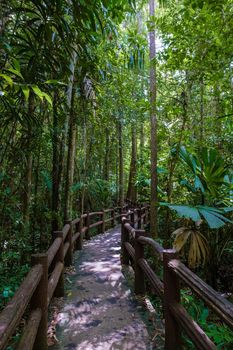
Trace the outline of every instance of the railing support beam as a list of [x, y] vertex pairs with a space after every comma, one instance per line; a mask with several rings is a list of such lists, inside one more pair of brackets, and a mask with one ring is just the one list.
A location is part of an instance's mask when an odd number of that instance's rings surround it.
[[145, 289], [145, 278], [144, 273], [140, 266], [139, 265], [139, 260], [144, 258], [144, 246], [139, 242], [137, 240], [140, 236], [144, 236], [146, 235], [144, 230], [136, 230], [135, 233], [135, 246], [134, 244], [135, 252], [135, 294], [140, 295], [144, 295], [146, 290]]
[[69, 229], [66, 240], [69, 242], [69, 247], [67, 253], [65, 257], [65, 266], [70, 266], [72, 265], [73, 257], [73, 244], [72, 240], [73, 230], [72, 220], [68, 220], [64, 222], [66, 223], [64, 224], [68, 224], [70, 226]]
[[128, 231], [127, 231], [124, 226], [125, 224], [126, 223], [130, 221], [124, 218], [122, 219], [121, 232], [121, 263], [125, 265], [129, 265], [130, 259], [130, 257], [126, 248], [125, 245], [126, 242], [129, 242], [129, 235]]
[[170, 306], [176, 303], [180, 303], [180, 285], [178, 276], [170, 269], [168, 265], [171, 260], [179, 258], [176, 251], [172, 249], [167, 249], [169, 250], [164, 250], [163, 255], [164, 280], [164, 306], [165, 328], [165, 350], [181, 350], [182, 348], [181, 335], [180, 328], [178, 324], [173, 316], [171, 311]]
[[48, 291], [48, 258], [47, 254], [37, 254], [32, 256], [32, 266], [39, 264], [41, 264], [43, 268], [43, 274], [40, 282], [33, 295], [31, 299], [30, 306], [33, 311], [38, 308], [41, 309], [42, 315], [34, 345], [33, 350], [48, 350], [47, 339], [48, 317], [47, 299]]

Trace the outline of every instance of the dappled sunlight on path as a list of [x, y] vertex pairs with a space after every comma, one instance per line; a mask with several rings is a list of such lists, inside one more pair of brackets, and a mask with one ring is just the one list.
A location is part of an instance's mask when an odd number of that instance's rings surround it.
[[75, 262], [76, 273], [70, 277], [71, 282], [63, 308], [58, 315], [57, 324], [57, 328], [59, 343], [55, 346], [51, 347], [52, 350], [64, 349], [65, 350], [97, 350], [120, 349], [129, 350], [133, 349], [137, 350], [152, 349], [146, 326], [142, 320], [138, 305], [123, 276], [120, 261], [120, 226], [85, 243], [84, 249], [80, 252], [76, 253]]

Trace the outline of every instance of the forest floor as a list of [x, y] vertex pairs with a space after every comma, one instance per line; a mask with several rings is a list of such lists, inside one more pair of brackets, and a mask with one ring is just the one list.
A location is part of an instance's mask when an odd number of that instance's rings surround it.
[[[49, 349], [54, 350], [106, 350], [111, 349], [136, 350], [164, 349], [163, 338], [161, 334], [162, 324], [156, 317], [151, 320], [151, 315], [142, 304], [135, 296], [130, 288], [130, 281], [123, 272], [120, 260], [120, 226], [119, 226], [101, 235], [97, 236], [84, 244], [84, 249], [76, 254], [74, 260], [74, 272], [68, 276], [68, 286], [63, 305], [56, 316], [56, 335], [59, 341]], [[152, 344], [156, 340], [156, 347]]]

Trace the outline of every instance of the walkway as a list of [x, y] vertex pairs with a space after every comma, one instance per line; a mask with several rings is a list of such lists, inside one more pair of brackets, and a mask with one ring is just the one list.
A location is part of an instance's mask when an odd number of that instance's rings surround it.
[[119, 349], [124, 350], [148, 350], [152, 348], [146, 326], [143, 321], [138, 305], [121, 271], [120, 256], [120, 227], [116, 227], [101, 235], [96, 236], [95, 238], [85, 243], [84, 249], [76, 254], [74, 261], [76, 272], [69, 278], [71, 281], [71, 291], [68, 291], [63, 308], [58, 315], [57, 334], [59, 341], [57, 345], [50, 348], [52, 350], [115, 350]]

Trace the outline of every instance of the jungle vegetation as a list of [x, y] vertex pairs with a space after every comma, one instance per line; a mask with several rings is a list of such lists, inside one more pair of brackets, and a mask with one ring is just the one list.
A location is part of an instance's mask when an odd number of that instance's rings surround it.
[[[216, 289], [224, 293], [233, 293], [233, 244], [232, 225], [233, 195], [233, 35], [233, 6], [231, 0], [176, 0], [157, 1], [99, 0], [95, 1], [69, 0], [2, 0], [0, 6], [0, 139], [0, 281], [1, 307], [12, 296], [28, 268], [31, 254], [45, 249], [51, 241], [51, 233], [61, 227], [64, 221], [86, 211], [92, 211], [118, 204], [122, 206], [125, 201], [151, 204], [151, 226], [147, 229], [168, 248], [174, 245], [189, 266]], [[218, 339], [219, 349], [223, 348], [221, 344], [233, 341], [227, 329], [219, 335], [217, 325], [214, 335]], [[193, 309], [204, 323], [209, 314], [203, 314]], [[192, 296], [188, 294], [183, 297], [187, 303], [191, 303]]]

